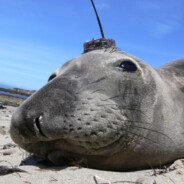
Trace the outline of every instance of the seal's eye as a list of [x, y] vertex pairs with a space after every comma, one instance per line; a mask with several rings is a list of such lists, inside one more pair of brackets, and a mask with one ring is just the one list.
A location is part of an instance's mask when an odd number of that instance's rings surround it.
[[123, 71], [131, 72], [135, 72], [137, 69], [136, 65], [130, 61], [123, 61], [120, 65], [119, 67], [123, 69]]
[[48, 81], [49, 81], [55, 78], [56, 76], [56, 74], [52, 74], [49, 78]]

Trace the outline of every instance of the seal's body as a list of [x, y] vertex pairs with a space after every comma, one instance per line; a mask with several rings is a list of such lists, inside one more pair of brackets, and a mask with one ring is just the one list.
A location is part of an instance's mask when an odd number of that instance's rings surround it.
[[113, 170], [118, 170], [144, 168], [159, 166], [173, 160], [184, 156], [184, 106], [184, 58], [173, 61], [160, 68], [153, 68], [140, 59], [121, 51], [108, 49], [103, 51], [103, 49], [89, 52], [69, 61], [51, 75], [50, 82], [26, 100], [17, 110], [13, 115], [10, 132], [13, 140], [27, 151], [43, 157], [47, 158], [57, 165], [63, 165], [72, 160], [82, 160], [89, 167], [98, 169]]

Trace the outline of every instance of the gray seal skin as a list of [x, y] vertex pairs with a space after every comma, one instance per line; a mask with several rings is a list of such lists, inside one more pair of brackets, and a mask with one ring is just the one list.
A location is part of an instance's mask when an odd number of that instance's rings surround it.
[[80, 161], [84, 166], [97, 169], [121, 171], [125, 170], [158, 167], [171, 161], [184, 156], [184, 66], [184, 58], [173, 61], [159, 68], [154, 68], [144, 62], [140, 59], [134, 56], [119, 50], [105, 49], [88, 52], [69, 61], [51, 75], [48, 83], [42, 88], [26, 100], [16, 111], [13, 115], [10, 130], [11, 136], [15, 143], [27, 151], [41, 157], [47, 158], [55, 164], [60, 165], [64, 165], [71, 161]]

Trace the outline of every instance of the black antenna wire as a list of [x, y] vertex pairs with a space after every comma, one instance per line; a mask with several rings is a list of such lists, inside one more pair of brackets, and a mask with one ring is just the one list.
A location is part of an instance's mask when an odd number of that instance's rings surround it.
[[100, 29], [102, 37], [103, 38], [105, 38], [103, 30], [99, 17], [95, 6], [93, 0], [91, 0], [91, 2], [93, 6], [97, 19]]

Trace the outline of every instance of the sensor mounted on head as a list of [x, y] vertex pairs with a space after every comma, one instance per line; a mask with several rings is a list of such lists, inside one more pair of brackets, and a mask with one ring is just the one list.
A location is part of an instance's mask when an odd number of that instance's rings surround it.
[[100, 29], [102, 37], [103, 38], [97, 39], [93, 39], [90, 41], [85, 42], [83, 46], [84, 48], [84, 53], [94, 50], [99, 49], [114, 48], [115, 50], [116, 46], [115, 41], [114, 39], [106, 38], [105, 37], [103, 30], [98, 14], [95, 6], [93, 0], [91, 0], [91, 2], [93, 6], [97, 19]]

